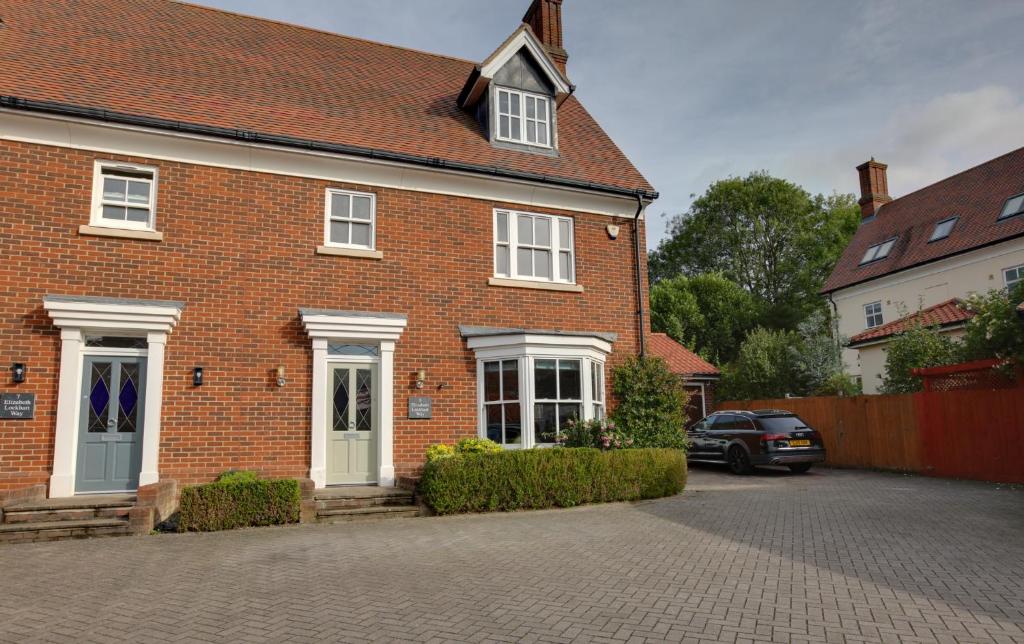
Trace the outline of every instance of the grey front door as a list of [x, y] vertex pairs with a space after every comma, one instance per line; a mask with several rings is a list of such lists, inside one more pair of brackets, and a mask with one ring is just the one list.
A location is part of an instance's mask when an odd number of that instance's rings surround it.
[[76, 493], [125, 491], [137, 489], [140, 469], [145, 395], [144, 389], [146, 362], [144, 357], [122, 357], [88, 356], [84, 359], [83, 387], [80, 407], [79, 432], [76, 472]]

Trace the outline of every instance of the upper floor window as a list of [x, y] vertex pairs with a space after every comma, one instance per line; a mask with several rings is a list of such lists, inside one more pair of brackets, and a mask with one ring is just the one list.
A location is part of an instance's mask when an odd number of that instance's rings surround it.
[[550, 118], [550, 102], [547, 97], [517, 90], [497, 88], [497, 140], [521, 143], [545, 147], [551, 147]]
[[94, 226], [147, 230], [155, 230], [155, 195], [157, 179], [157, 170], [151, 167], [117, 162], [101, 162], [96, 163], [94, 176], [93, 205], [90, 223]]
[[951, 233], [959, 217], [951, 217], [937, 223], [928, 242], [932, 242], [947, 238]]
[[866, 327], [870, 329], [882, 325], [883, 323], [882, 307], [880, 301], [864, 305], [864, 309], [866, 321]]
[[1024, 281], [1024, 264], [1003, 270], [1004, 281], [1007, 288], [1011, 288], [1022, 281]]
[[896, 241], [896, 238], [892, 238], [885, 241], [874, 245], [868, 248], [859, 264], [864, 264], [883, 259], [889, 255]]
[[325, 245], [329, 246], [373, 250], [375, 246], [375, 194], [328, 189], [326, 200], [325, 233]]
[[1022, 193], [1011, 197], [1007, 200], [1002, 211], [998, 218], [1000, 220], [1024, 213], [1024, 193]]
[[571, 218], [495, 209], [494, 260], [496, 277], [568, 283], [574, 283], [574, 259], [573, 222]]

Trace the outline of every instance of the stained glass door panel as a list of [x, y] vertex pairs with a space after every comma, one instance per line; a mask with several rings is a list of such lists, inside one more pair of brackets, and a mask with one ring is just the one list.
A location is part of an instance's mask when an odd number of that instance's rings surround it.
[[144, 413], [144, 389], [146, 357], [122, 357], [88, 356], [83, 360], [83, 375], [78, 453], [76, 468], [76, 492], [83, 493], [132, 490], [137, 487], [141, 461], [141, 443]]
[[330, 385], [329, 389], [328, 414], [327, 484], [361, 484], [377, 482], [378, 445], [377, 364], [334, 364], [329, 370]]

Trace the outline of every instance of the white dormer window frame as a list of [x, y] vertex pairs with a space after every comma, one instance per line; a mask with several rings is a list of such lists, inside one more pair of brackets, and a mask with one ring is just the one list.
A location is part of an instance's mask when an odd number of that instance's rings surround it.
[[496, 86], [495, 91], [495, 138], [499, 141], [522, 144], [551, 150], [553, 137], [552, 125], [552, 98], [544, 95], [506, 87]]
[[158, 171], [156, 167], [117, 161], [99, 160], [95, 162], [90, 221], [90, 225], [96, 227], [155, 232], [156, 216], [156, 196], [158, 180]]
[[325, 200], [324, 243], [325, 247], [370, 251], [376, 250], [376, 194], [339, 189], [327, 188]]

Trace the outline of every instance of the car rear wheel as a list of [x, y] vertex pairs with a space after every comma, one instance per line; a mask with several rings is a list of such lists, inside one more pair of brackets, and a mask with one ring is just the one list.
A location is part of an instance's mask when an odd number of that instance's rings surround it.
[[789, 470], [794, 473], [801, 474], [808, 472], [811, 468], [812, 464], [810, 463], [797, 463], [788, 465]]
[[727, 461], [730, 468], [733, 473], [739, 475], [747, 474], [753, 469], [749, 457], [743, 448], [735, 445], [729, 449], [727, 456]]

